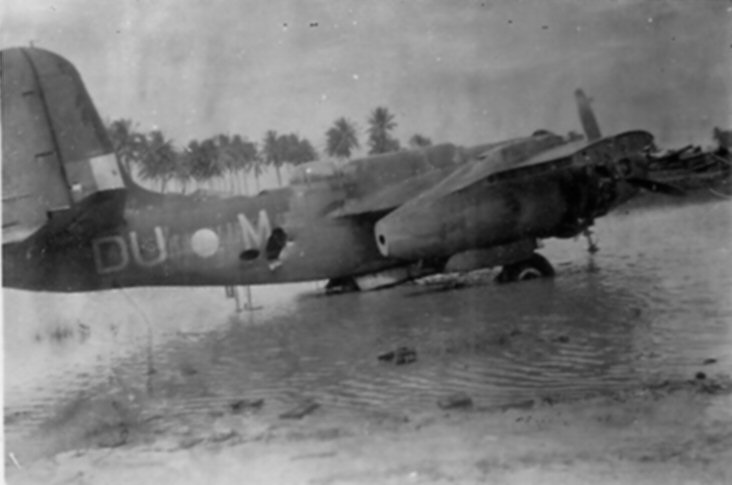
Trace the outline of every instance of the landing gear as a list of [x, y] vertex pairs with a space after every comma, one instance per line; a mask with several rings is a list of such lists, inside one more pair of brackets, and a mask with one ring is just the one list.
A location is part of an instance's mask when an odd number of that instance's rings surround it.
[[598, 252], [599, 248], [593, 236], [592, 232], [589, 227], [582, 231], [582, 235], [587, 239], [588, 245], [588, 251], [590, 254], [594, 254]]
[[355, 292], [360, 291], [360, 288], [355, 278], [350, 276], [343, 277], [333, 278], [328, 281], [325, 287], [326, 294], [335, 294]]
[[497, 283], [508, 283], [533, 279], [553, 277], [555, 274], [554, 270], [550, 263], [544, 257], [535, 252], [532, 256], [525, 260], [505, 265], [495, 279]]
[[410, 280], [438, 272], [433, 267], [422, 262], [411, 265], [408, 265], [390, 268], [371, 273], [354, 276], [347, 276], [330, 279], [327, 283], [325, 288], [326, 294], [345, 293], [359, 291], [370, 291], [392, 287]]
[[[226, 286], [225, 291], [226, 297], [235, 300], [235, 307], [236, 313], [240, 313], [245, 310], [250, 311], [255, 311], [264, 307], [253, 305], [252, 295], [250, 286], [243, 287], [241, 286]], [[242, 289], [245, 288], [247, 302], [242, 305]]]

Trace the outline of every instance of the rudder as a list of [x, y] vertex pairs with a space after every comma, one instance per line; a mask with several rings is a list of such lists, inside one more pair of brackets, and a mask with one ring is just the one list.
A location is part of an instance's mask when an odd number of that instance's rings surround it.
[[577, 89], [575, 92], [575, 98], [577, 103], [580, 120], [584, 131], [588, 141], [593, 141], [601, 138], [602, 137], [600, 129], [591, 106], [591, 99], [586, 96], [582, 89]]
[[118, 162], [108, 135], [93, 103], [76, 69], [70, 62], [54, 53], [39, 48], [12, 48], [0, 52], [0, 104], [2, 111], [3, 238], [4, 242], [23, 240], [44, 226], [53, 233], [74, 222], [83, 222], [86, 231], [99, 230], [111, 223], [121, 220], [125, 194], [125, 187]]

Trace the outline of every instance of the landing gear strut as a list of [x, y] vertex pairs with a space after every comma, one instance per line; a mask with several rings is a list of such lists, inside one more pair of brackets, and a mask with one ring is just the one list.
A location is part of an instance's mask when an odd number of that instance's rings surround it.
[[226, 297], [235, 300], [235, 307], [236, 313], [240, 313], [245, 310], [250, 311], [255, 311], [264, 307], [258, 306], [253, 305], [252, 295], [250, 286], [246, 286], [246, 296], [247, 302], [242, 305], [242, 286], [226, 286], [225, 291]]
[[496, 283], [508, 283], [533, 279], [553, 277], [555, 272], [552, 266], [547, 259], [535, 252], [532, 256], [525, 260], [505, 265], [496, 277]]
[[594, 254], [598, 252], [599, 248], [595, 240], [594, 240], [592, 231], [587, 227], [581, 234], [587, 239], [588, 245], [588, 251], [590, 254]]

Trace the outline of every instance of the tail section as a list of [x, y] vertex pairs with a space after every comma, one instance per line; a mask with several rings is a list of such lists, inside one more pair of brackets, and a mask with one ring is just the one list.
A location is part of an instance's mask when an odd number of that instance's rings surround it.
[[593, 141], [601, 138], [602, 137], [600, 129], [591, 106], [591, 99], [586, 96], [582, 89], [577, 89], [575, 92], [575, 96], [578, 107], [579, 116], [586, 136], [588, 141]]
[[0, 52], [0, 105], [2, 113], [3, 242], [22, 240], [44, 228], [44, 232], [52, 235], [71, 227], [77, 236], [101, 230], [110, 224], [121, 221], [125, 195], [125, 187], [119, 164], [104, 126], [77, 71], [69, 61], [53, 53], [37, 48], [11, 48]]

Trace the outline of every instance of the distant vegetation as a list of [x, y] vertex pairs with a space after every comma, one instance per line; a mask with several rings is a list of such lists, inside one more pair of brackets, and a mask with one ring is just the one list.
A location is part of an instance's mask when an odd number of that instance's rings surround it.
[[[203, 188], [242, 194], [258, 193], [261, 189], [260, 180], [268, 170], [274, 169], [278, 185], [283, 185], [282, 170], [286, 165], [293, 166], [320, 159], [320, 155], [311, 142], [294, 133], [280, 134], [274, 130], [268, 130], [259, 143], [238, 134], [222, 134], [201, 140], [190, 140], [185, 146], [178, 146], [160, 130], [142, 131], [131, 119], [120, 119], [109, 122], [107, 127], [114, 147], [123, 166], [130, 175], [163, 192], [175, 186], [173, 190], [185, 193], [192, 187], [196, 190]], [[384, 107], [376, 107], [369, 116], [367, 129], [369, 154], [377, 154], [401, 150], [400, 142], [391, 135], [397, 125], [392, 114]], [[357, 126], [351, 121], [341, 116], [325, 133], [324, 156], [347, 161], [360, 146]], [[431, 145], [429, 138], [416, 134], [408, 141], [412, 149]], [[252, 178], [255, 191], [251, 190]]]
[[[159, 130], [141, 131], [134, 122], [128, 119], [109, 121], [107, 128], [121, 163], [129, 174], [162, 192], [166, 192], [173, 182], [175, 191], [186, 193], [192, 186], [194, 190], [211, 189], [238, 194], [251, 194], [261, 192], [260, 179], [270, 170], [274, 170], [278, 185], [283, 186], [281, 169], [320, 159], [321, 155], [309, 140], [294, 133], [280, 134], [273, 130], [268, 130], [259, 144], [241, 135], [220, 134], [203, 140], [192, 140], [182, 147], [177, 146]], [[380, 154], [402, 150], [401, 143], [392, 134], [397, 125], [394, 115], [385, 107], [377, 107], [369, 114], [367, 136], [368, 154]], [[349, 160], [356, 149], [360, 148], [359, 131], [355, 122], [340, 116], [325, 133], [323, 156], [343, 160]], [[724, 130], [715, 127], [711, 137], [721, 150], [728, 152], [732, 147], [732, 130]], [[408, 141], [408, 148], [413, 149], [432, 146], [431, 139], [415, 133]], [[567, 140], [582, 139], [581, 135], [571, 131]]]
[[415, 134], [409, 139], [409, 144], [411, 148], [420, 148], [429, 146], [433, 145], [431, 139], [419, 134]]
[[369, 122], [368, 135], [369, 154], [379, 154], [397, 151], [401, 148], [399, 141], [391, 136], [391, 132], [397, 125], [392, 114], [384, 107], [377, 107], [372, 113], [368, 121]]
[[350, 158], [352, 150], [359, 147], [359, 143], [356, 129], [353, 123], [342, 117], [335, 121], [334, 126], [329, 129], [326, 133], [326, 152], [329, 156], [346, 159]]

